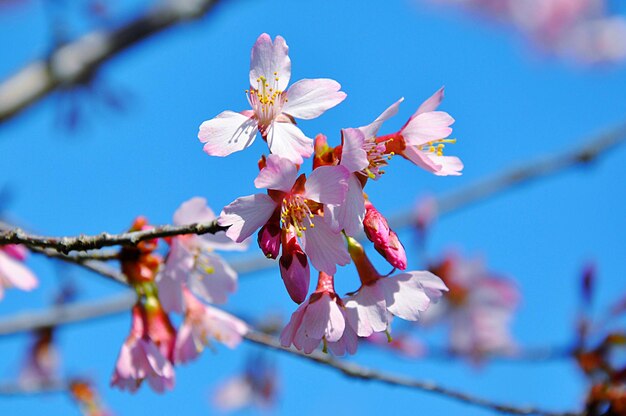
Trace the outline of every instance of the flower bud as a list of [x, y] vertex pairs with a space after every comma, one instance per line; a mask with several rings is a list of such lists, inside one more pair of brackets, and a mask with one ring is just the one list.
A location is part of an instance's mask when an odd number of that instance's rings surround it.
[[281, 243], [281, 228], [276, 224], [272, 223], [268, 223], [262, 227], [258, 234], [258, 242], [259, 246], [266, 257], [271, 259], [275, 259], [278, 257]]
[[385, 217], [368, 201], [366, 201], [366, 212], [363, 224], [365, 233], [369, 240], [373, 242], [376, 250], [393, 266], [401, 270], [405, 270], [407, 266], [407, 259], [405, 250], [398, 238], [397, 234], [391, 230]]
[[283, 253], [279, 261], [281, 276], [288, 292], [293, 301], [299, 304], [303, 302], [307, 297], [310, 280], [310, 270], [307, 257], [294, 236], [288, 240], [286, 244], [283, 244]]

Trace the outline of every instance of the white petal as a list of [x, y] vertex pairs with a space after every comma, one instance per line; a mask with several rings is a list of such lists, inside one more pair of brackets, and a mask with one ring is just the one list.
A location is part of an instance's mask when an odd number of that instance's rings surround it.
[[344, 100], [346, 96], [345, 92], [339, 91], [341, 87], [339, 83], [330, 79], [303, 79], [293, 84], [287, 92], [287, 102], [283, 105], [282, 112], [290, 115], [295, 118], [304, 119], [312, 119], [318, 117], [327, 110], [335, 106]]
[[408, 124], [401, 130], [401, 134], [405, 139], [408, 145], [420, 146], [429, 142], [445, 138], [451, 134], [452, 130], [449, 126], [453, 124], [454, 120], [448, 113], [440, 111], [431, 111], [433, 112], [422, 113], [410, 120]]
[[308, 158], [313, 152], [313, 140], [305, 136], [301, 130], [292, 123], [284, 122], [274, 122], [269, 127], [267, 135], [267, 142], [271, 152], [281, 157], [289, 160], [298, 165], [303, 163], [303, 157]]
[[[284, 91], [288, 85], [291, 73], [291, 62], [288, 53], [288, 47], [285, 41], [281, 36], [276, 36], [273, 44], [269, 34], [263, 33], [257, 40], [252, 49], [251, 54], [250, 72], [249, 76], [250, 80], [250, 85], [254, 88], [258, 87], [257, 79], [264, 77], [270, 85], [276, 85], [278, 90]], [[277, 76], [279, 81], [274, 81]]]
[[345, 304], [349, 317], [349, 321], [353, 328], [356, 328], [358, 336], [363, 337], [368, 337], [374, 332], [381, 332], [386, 330], [389, 325], [384, 293], [380, 289], [376, 283], [372, 285], [364, 285], [356, 295], [350, 296]]
[[351, 175], [345, 167], [341, 166], [322, 166], [313, 170], [307, 179], [305, 186], [305, 190], [304, 194], [306, 198], [326, 204], [332, 204], [336, 205], [344, 202], [346, 194], [348, 190], [348, 179]]
[[345, 265], [350, 263], [350, 257], [342, 234], [338, 232], [333, 231], [323, 218], [317, 216], [313, 219], [315, 227], [309, 227], [303, 232], [302, 239], [302, 245], [312, 264], [317, 270], [322, 271], [333, 276], [336, 271], [336, 265]]
[[205, 265], [213, 270], [209, 273], [195, 271], [188, 277], [188, 287], [194, 294], [208, 302], [218, 304], [225, 303], [229, 294], [234, 292], [237, 287], [237, 273], [218, 255], [211, 253], [203, 253], [202, 258], [209, 264]]
[[258, 128], [255, 120], [236, 112], [226, 111], [221, 113], [213, 119], [203, 122], [199, 129], [198, 137], [202, 143], [205, 143], [203, 150], [208, 154], [214, 156], [226, 156], [234, 152], [242, 150], [250, 146], [255, 139]]
[[276, 203], [266, 194], [257, 194], [239, 198], [224, 208], [218, 220], [219, 225], [226, 226], [230, 226], [225, 234], [234, 241], [240, 243], [251, 235], [268, 221], [276, 207]]
[[263, 188], [283, 191], [284, 192], [289, 192], [296, 180], [298, 174], [296, 165], [291, 161], [274, 154], [271, 154], [266, 160], [266, 165], [259, 173], [253, 184], [258, 188]]
[[341, 160], [340, 164], [351, 172], [358, 172], [368, 167], [369, 163], [366, 152], [363, 148], [365, 137], [361, 130], [352, 128], [342, 130], [343, 145], [342, 146]]

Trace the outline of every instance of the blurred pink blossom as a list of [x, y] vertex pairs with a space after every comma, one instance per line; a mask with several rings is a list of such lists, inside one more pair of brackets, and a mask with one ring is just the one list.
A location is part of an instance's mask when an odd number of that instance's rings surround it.
[[34, 274], [26, 267], [21, 263], [26, 259], [27, 251], [24, 247], [17, 245], [0, 246], [0, 300], [4, 294], [4, 289], [14, 287], [28, 292], [38, 286], [38, 281]]

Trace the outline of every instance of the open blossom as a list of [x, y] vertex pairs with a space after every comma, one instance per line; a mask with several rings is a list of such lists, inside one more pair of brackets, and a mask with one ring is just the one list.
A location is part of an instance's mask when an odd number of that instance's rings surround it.
[[147, 380], [152, 389], [158, 392], [173, 388], [175, 379], [174, 368], [171, 362], [170, 357], [173, 352], [173, 330], [170, 323], [168, 329], [161, 321], [163, 316], [155, 316], [151, 319], [143, 305], [138, 304], [133, 307], [132, 314], [132, 324], [130, 334], [121, 349], [110, 384], [123, 390], [136, 391], [144, 380]]
[[34, 274], [26, 267], [21, 263], [25, 260], [27, 252], [24, 247], [17, 245], [0, 246], [0, 299], [2, 299], [5, 288], [10, 288], [14, 287], [28, 292], [38, 286], [38, 282]]
[[242, 338], [248, 331], [247, 325], [242, 321], [227, 313], [204, 304], [194, 297], [191, 291], [184, 289], [185, 319], [177, 334], [174, 356], [176, 363], [184, 363], [196, 358], [212, 338], [226, 345], [230, 348], [234, 348], [241, 342]]
[[304, 135], [295, 124], [294, 119], [314, 119], [346, 98], [346, 94], [340, 91], [341, 85], [332, 79], [304, 79], [295, 83], [286, 91], [291, 75], [291, 61], [288, 55], [288, 47], [282, 36], [277, 36], [273, 42], [268, 34], [263, 33], [257, 40], [252, 49], [250, 69], [250, 89], [246, 92], [252, 109], [239, 113], [226, 110], [213, 119], [203, 122], [199, 130], [198, 138], [204, 143], [204, 150], [207, 154], [215, 156], [225, 156], [248, 147], [252, 144], [258, 131], [267, 143], [271, 152], [298, 164], [303, 163], [303, 157], [309, 157], [313, 150], [312, 140]]
[[444, 281], [450, 289], [449, 296], [434, 309], [426, 313], [426, 319], [433, 320], [441, 317], [448, 320], [450, 327], [450, 343], [451, 349], [458, 352], [472, 355], [477, 358], [486, 353], [511, 351], [515, 345], [511, 335], [509, 326], [515, 310], [519, 301], [519, 293], [512, 281], [494, 276], [486, 268], [483, 262], [479, 260], [469, 260], [449, 255], [444, 261], [432, 268]]
[[[246, 248], [246, 244], [237, 244], [227, 237], [223, 231], [215, 234], [196, 235], [192, 234], [172, 237], [170, 251], [163, 270], [159, 274], [157, 281], [161, 303], [166, 310], [183, 313], [183, 293], [182, 284], [186, 285], [192, 292], [206, 301], [213, 303], [225, 303], [228, 295], [237, 289], [237, 274], [221, 257], [213, 252], [214, 249], [231, 250], [241, 250]], [[205, 198], [195, 197], [183, 203], [174, 214], [173, 223], [179, 225], [213, 221], [215, 217], [214, 212], [208, 207]]]
[[357, 347], [357, 334], [347, 321], [345, 308], [339, 296], [335, 293], [333, 277], [320, 271], [316, 292], [312, 293], [308, 300], [300, 305], [297, 310], [293, 313], [289, 322], [280, 335], [281, 344], [285, 347], [292, 345], [308, 354], [317, 348], [321, 342], [336, 355], [342, 355], [346, 353], [355, 354]]
[[348, 264], [350, 260], [342, 235], [339, 230], [333, 229], [325, 217], [327, 204], [340, 204], [344, 201], [347, 188], [347, 179], [349, 174], [345, 168], [338, 166], [324, 166], [314, 169], [308, 178], [303, 174], [299, 176], [297, 168], [291, 161], [271, 154], [267, 159], [264, 166], [255, 180], [255, 187], [268, 189], [268, 194], [257, 194], [239, 198], [224, 208], [218, 220], [220, 225], [229, 227], [225, 234], [236, 242], [242, 242], [260, 228], [269, 223], [278, 215], [280, 219], [280, 225], [283, 234], [294, 233], [300, 241], [302, 248], [315, 268], [330, 274], [334, 274], [338, 265]]
[[419, 319], [421, 314], [429, 308], [432, 303], [436, 303], [442, 296], [442, 292], [449, 290], [440, 278], [427, 271], [414, 271], [403, 273], [388, 277], [381, 276], [375, 269], [365, 254], [361, 245], [351, 238], [350, 243], [350, 250], [362, 284], [358, 291], [345, 299], [348, 320], [359, 336], [368, 337], [373, 333], [387, 331], [393, 315], [406, 320], [415, 321]]

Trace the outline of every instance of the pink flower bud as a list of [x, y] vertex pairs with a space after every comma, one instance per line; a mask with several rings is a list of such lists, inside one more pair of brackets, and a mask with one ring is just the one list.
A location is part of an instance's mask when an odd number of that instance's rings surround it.
[[306, 299], [308, 292], [310, 280], [310, 270], [307, 257], [294, 236], [283, 245], [283, 253], [279, 261], [281, 276], [288, 292], [293, 301], [299, 304]]
[[278, 257], [280, 248], [281, 240], [281, 229], [278, 224], [272, 223], [268, 223], [262, 227], [258, 234], [258, 242], [259, 246], [267, 258], [274, 259]]
[[401, 270], [405, 270], [407, 266], [407, 259], [405, 250], [398, 238], [397, 234], [391, 230], [385, 217], [368, 201], [366, 201], [366, 212], [363, 224], [365, 233], [369, 240], [373, 242], [376, 250], [393, 266]]

